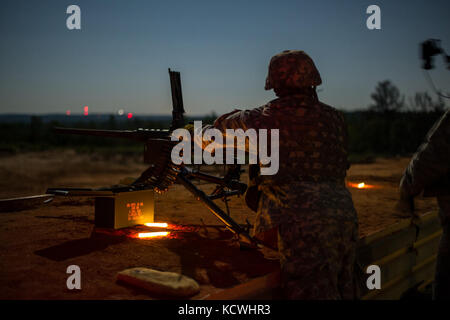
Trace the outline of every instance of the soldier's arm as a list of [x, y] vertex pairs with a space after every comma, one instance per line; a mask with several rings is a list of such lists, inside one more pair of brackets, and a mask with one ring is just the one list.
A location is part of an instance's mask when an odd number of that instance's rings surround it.
[[450, 168], [450, 111], [447, 111], [436, 123], [427, 135], [426, 140], [419, 148], [415, 155], [412, 158], [405, 172], [401, 182], [401, 188], [403, 192], [412, 196], [418, 195], [424, 188], [430, 186], [441, 178], [449, 174]]
[[[251, 128], [259, 128], [259, 120], [263, 112], [264, 106], [249, 110], [240, 110], [236, 109], [229, 113], [225, 114], [221, 116], [215, 120], [214, 125], [207, 125], [203, 126], [202, 131], [203, 135], [207, 129], [217, 129], [222, 133], [223, 137], [223, 141], [222, 148], [235, 148], [242, 147], [234, 143], [233, 145], [226, 145], [226, 130], [231, 129], [235, 130], [237, 129], [241, 129], [245, 131]], [[206, 148], [212, 141], [203, 140], [202, 149]], [[244, 151], [249, 152], [248, 140], [244, 147]], [[220, 145], [215, 145], [218, 147]]]
[[214, 127], [220, 130], [225, 134], [227, 129], [241, 129], [245, 131], [251, 128], [256, 128], [260, 127], [260, 120], [264, 113], [264, 109], [265, 105], [257, 108], [248, 110], [239, 110], [237, 109], [229, 113], [223, 115], [217, 119], [214, 123]]
[[347, 156], [347, 160], [346, 158], [347, 163], [346, 166], [348, 170], [350, 168], [350, 164], [348, 160], [349, 147], [348, 142], [349, 144], [348, 126], [343, 113], [339, 111], [336, 112], [338, 112], [338, 116], [340, 120], [341, 124], [342, 132], [341, 138], [342, 136], [341, 144], [344, 151]]

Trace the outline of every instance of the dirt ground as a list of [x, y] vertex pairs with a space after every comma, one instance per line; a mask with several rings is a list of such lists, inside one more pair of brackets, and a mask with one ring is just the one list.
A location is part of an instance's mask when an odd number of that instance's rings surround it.
[[[39, 208], [13, 212], [0, 212], [0, 299], [139, 299], [160, 298], [115, 282], [116, 273], [130, 267], [148, 267], [163, 271], [179, 272], [197, 280], [201, 286], [201, 292], [192, 298], [202, 298], [222, 288], [227, 288], [276, 269], [279, 261], [267, 260], [259, 251], [240, 251], [230, 232], [223, 229], [216, 217], [180, 185], [173, 185], [167, 193], [156, 196], [155, 211], [155, 221], [168, 222], [174, 225], [192, 225], [171, 233], [172, 237], [143, 240], [127, 237], [125, 233], [111, 233], [97, 232], [94, 228], [94, 210], [92, 200], [59, 199]], [[97, 187], [115, 184], [125, 177], [136, 177], [145, 167], [139, 157], [116, 156], [107, 158], [97, 155], [80, 155], [68, 150], [4, 156], [0, 157], [0, 198], [7, 198], [45, 193], [46, 187]], [[348, 183], [363, 183], [374, 187], [366, 189], [350, 188], [359, 217], [361, 237], [398, 222], [401, 218], [396, 216], [395, 205], [398, 193], [397, 186], [403, 170], [408, 162], [406, 158], [378, 159], [372, 164], [353, 164], [348, 173]], [[246, 220], [253, 221], [254, 213], [247, 209], [242, 198], [235, 198], [230, 202], [231, 216], [239, 223], [244, 224]], [[82, 290], [68, 290], [66, 286], [66, 268], [70, 265], [80, 265], [82, 280]], [[422, 198], [416, 201], [417, 212], [424, 213], [438, 209], [435, 200]], [[206, 191], [212, 191], [213, 185], [203, 184], [201, 188]]]

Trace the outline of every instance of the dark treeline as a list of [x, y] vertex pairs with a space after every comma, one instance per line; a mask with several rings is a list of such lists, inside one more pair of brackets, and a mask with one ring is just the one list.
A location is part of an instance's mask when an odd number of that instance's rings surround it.
[[[158, 129], [166, 129], [170, 127], [171, 120], [161, 120], [158, 116], [156, 120], [148, 120], [149, 117], [142, 117], [136, 116], [131, 119], [123, 120], [119, 120], [114, 115], [110, 115], [108, 120], [94, 120], [73, 122], [55, 121], [44, 121], [40, 116], [31, 116], [30, 120], [18, 122], [10, 121], [0, 122], [0, 153], [4, 154], [28, 151], [37, 151], [46, 150], [52, 148], [73, 148], [82, 152], [90, 152], [96, 150], [108, 152], [113, 151], [124, 153], [134, 152], [142, 149], [142, 143], [132, 141], [125, 139], [118, 139], [95, 137], [76, 135], [56, 134], [53, 129], [56, 127], [64, 127], [98, 129], [119, 130], [134, 130], [139, 128]], [[205, 123], [210, 123], [215, 119], [216, 115], [212, 114], [196, 120], [201, 120]], [[188, 118], [186, 122], [193, 120]]]
[[442, 114], [442, 112], [417, 112], [411, 111], [387, 114], [371, 111], [361, 111], [359, 112], [345, 113], [348, 126], [349, 138], [349, 149], [351, 154], [357, 154], [371, 156], [379, 155], [390, 156], [405, 155], [413, 153], [424, 139], [426, 134], [433, 124]]
[[433, 99], [427, 92], [418, 92], [406, 101], [405, 96], [401, 94], [398, 88], [388, 80], [377, 83], [375, 90], [371, 95], [373, 103], [364, 111], [346, 113], [349, 135], [349, 148], [351, 154], [394, 155], [404, 155], [414, 152], [424, 139], [426, 134], [435, 122], [443, 113], [446, 108], [445, 102], [439, 95], [437, 99]]
[[[446, 107], [443, 99], [434, 99], [426, 92], [417, 93], [407, 101], [400, 93], [397, 87], [389, 81], [384, 81], [377, 84], [374, 92], [371, 96], [373, 103], [365, 110], [350, 112], [344, 112], [348, 126], [349, 138], [349, 150], [352, 155], [358, 155], [354, 159], [381, 155], [385, 156], [406, 155], [414, 152], [423, 140], [427, 132], [433, 124], [443, 113]], [[51, 148], [74, 148], [80, 151], [107, 150], [118, 152], [134, 152], [142, 149], [142, 145], [138, 143], [133, 143], [127, 140], [70, 135], [61, 135], [53, 133], [53, 128], [57, 126], [67, 126], [67, 124], [56, 121], [43, 121], [39, 116], [33, 116], [29, 122], [6, 122], [0, 123], [0, 134], [2, 138], [0, 142], [0, 153], [12, 153], [26, 151], [44, 150]], [[168, 128], [171, 120], [141, 118], [137, 116], [125, 121], [119, 121], [112, 114], [107, 121], [83, 121], [70, 123], [70, 127], [104, 129]], [[195, 118], [205, 123], [212, 123], [216, 116], [213, 112], [211, 115], [201, 118]]]

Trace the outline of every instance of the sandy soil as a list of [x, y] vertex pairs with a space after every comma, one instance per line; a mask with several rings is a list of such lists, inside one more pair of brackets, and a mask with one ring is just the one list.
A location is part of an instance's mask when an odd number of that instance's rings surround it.
[[[180, 185], [174, 185], [166, 194], [156, 196], [155, 221], [163, 221], [178, 225], [196, 225], [176, 232], [169, 238], [144, 240], [127, 237], [123, 232], [96, 232], [93, 225], [94, 211], [91, 200], [74, 201], [70, 199], [61, 199], [40, 208], [0, 214], [0, 299], [138, 299], [159, 298], [115, 282], [116, 273], [126, 268], [143, 266], [165, 271], [180, 272], [197, 280], [201, 285], [201, 292], [193, 298], [201, 298], [221, 288], [226, 288], [276, 269], [278, 261], [265, 259], [259, 251], [240, 251], [230, 232], [220, 227], [200, 227], [205, 224], [221, 226], [218, 220], [208, 210]], [[46, 188], [59, 186], [86, 187], [105, 186], [118, 183], [122, 178], [137, 176], [145, 167], [138, 157], [111, 157], [106, 159], [96, 155], [79, 155], [72, 151], [48, 152], [24, 154], [0, 158], [0, 198], [46, 193]], [[390, 159], [377, 159], [375, 163], [353, 165], [348, 172], [348, 182], [364, 182], [375, 187], [368, 189], [350, 188], [360, 221], [360, 237], [381, 229], [400, 220], [394, 208], [397, 198], [397, 185], [408, 158]], [[246, 208], [242, 198], [234, 198], [230, 204], [232, 218], [242, 224], [248, 219], [252, 222], [255, 213]], [[73, 264], [80, 266], [82, 274], [82, 291], [71, 291], [66, 288], [66, 268]], [[435, 199], [417, 199], [416, 204], [419, 214], [437, 209]], [[205, 184], [200, 187], [210, 192], [214, 186]]]

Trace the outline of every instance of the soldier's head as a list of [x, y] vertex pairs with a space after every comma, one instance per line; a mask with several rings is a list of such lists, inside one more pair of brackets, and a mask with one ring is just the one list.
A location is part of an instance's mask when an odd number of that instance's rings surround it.
[[306, 93], [310, 92], [315, 95], [315, 87], [321, 84], [322, 82], [320, 75], [313, 61], [305, 52], [297, 50], [286, 50], [274, 56], [273, 56], [270, 62], [265, 87], [266, 90], [274, 89], [277, 96], [281, 96], [295, 92], [302, 92]]

